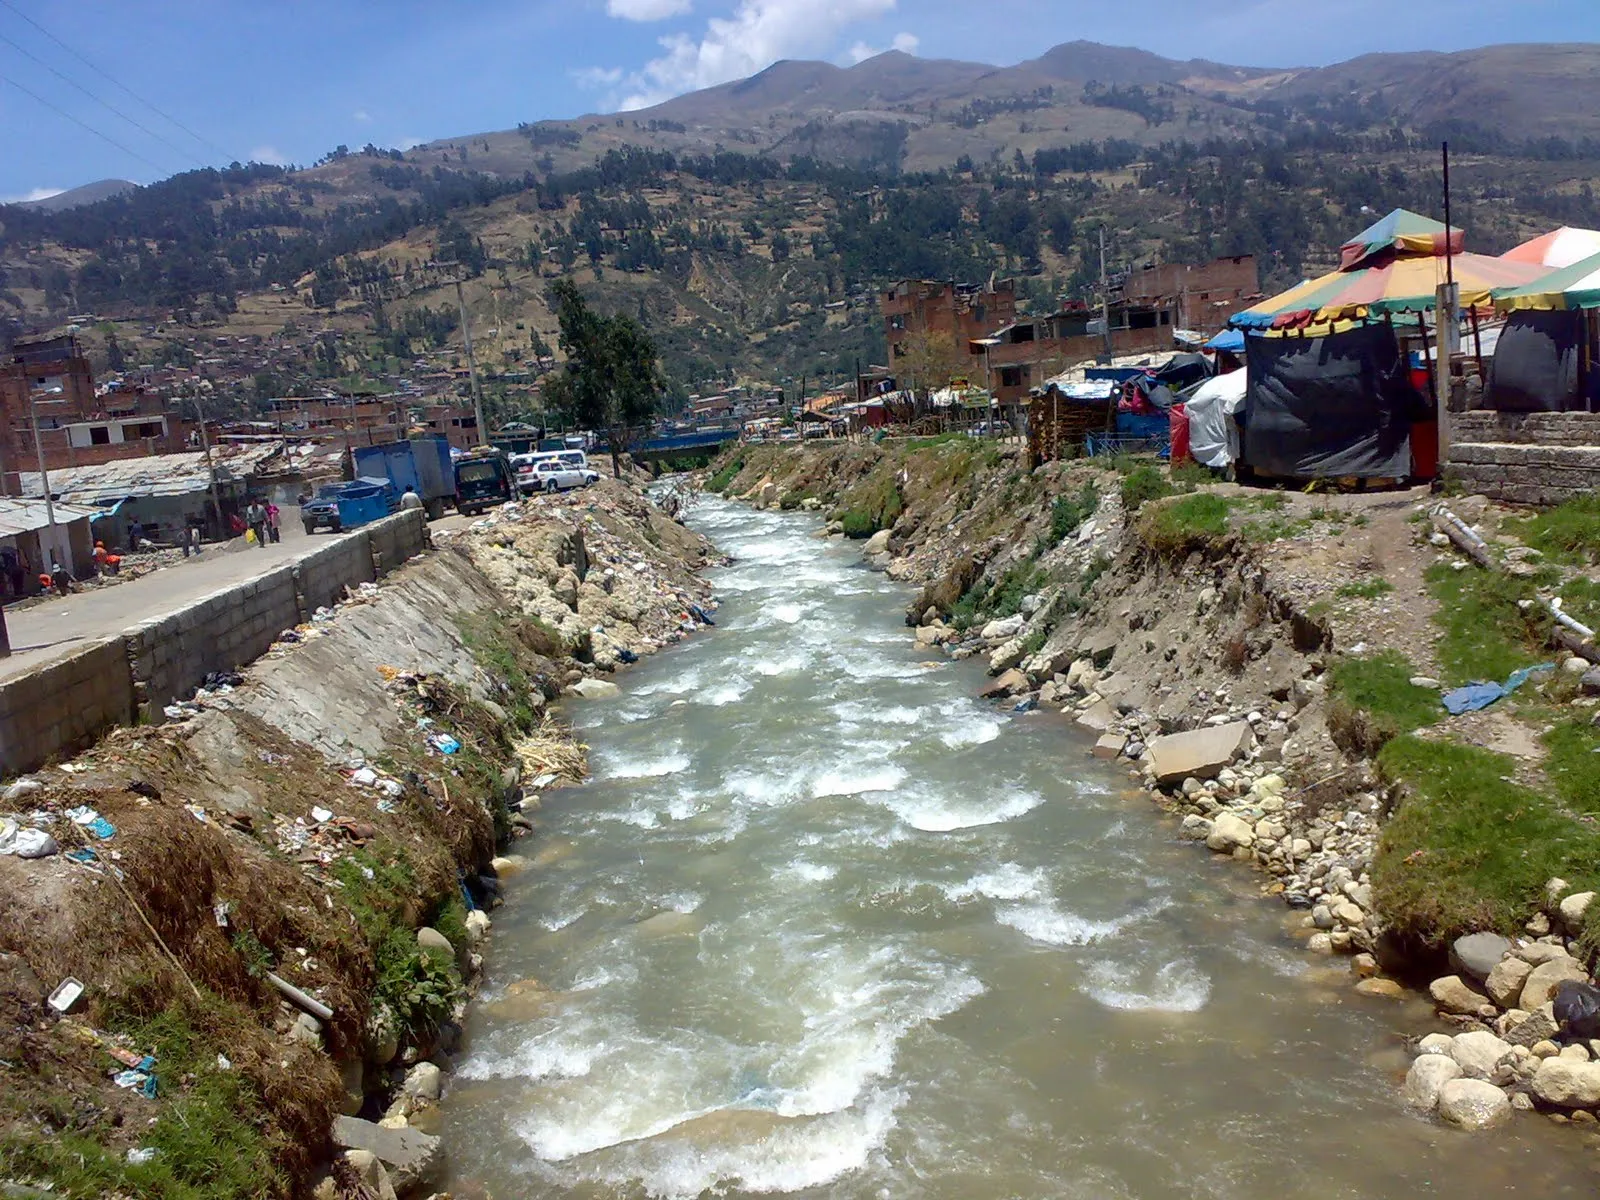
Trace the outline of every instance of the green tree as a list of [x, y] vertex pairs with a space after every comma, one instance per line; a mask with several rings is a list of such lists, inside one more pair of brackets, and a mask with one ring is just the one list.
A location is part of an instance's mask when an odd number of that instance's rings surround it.
[[125, 368], [125, 355], [114, 331], [108, 336], [107, 349], [107, 366], [109, 370], [119, 372]]
[[791, 239], [781, 230], [773, 234], [770, 245], [771, 256], [773, 263], [781, 263], [786, 261], [790, 258], [792, 251]]
[[620, 478], [620, 455], [627, 450], [657, 410], [665, 385], [653, 339], [635, 319], [624, 314], [606, 317], [591, 310], [572, 281], [564, 278], [551, 286], [551, 303], [560, 323], [559, 343], [566, 360], [562, 369], [544, 384], [545, 402], [577, 428], [607, 431], [614, 472]]

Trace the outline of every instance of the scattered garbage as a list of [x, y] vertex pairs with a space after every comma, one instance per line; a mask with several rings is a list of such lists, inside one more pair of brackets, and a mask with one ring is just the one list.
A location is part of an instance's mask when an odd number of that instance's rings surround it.
[[42, 791], [45, 786], [40, 781], [30, 778], [22, 778], [11, 784], [3, 794], [3, 801], [9, 804], [15, 804]]
[[55, 839], [44, 830], [33, 828], [18, 828], [10, 852], [23, 859], [39, 859], [53, 856], [59, 852], [59, 846]]
[[144, 1165], [152, 1161], [158, 1155], [158, 1149], [154, 1147], [144, 1148], [132, 1147], [126, 1153], [126, 1161], [129, 1165], [136, 1166]]
[[1445, 708], [1453, 715], [1482, 710], [1514, 691], [1533, 676], [1545, 674], [1555, 670], [1555, 663], [1545, 663], [1513, 671], [1504, 684], [1487, 681], [1475, 681], [1446, 693], [1441, 698]]
[[335, 814], [331, 810], [318, 806], [314, 806], [311, 811], [312, 819], [319, 824], [325, 823], [332, 820]]
[[379, 777], [376, 771], [368, 767], [363, 766], [354, 771], [351, 776], [352, 782], [360, 786], [372, 787], [377, 784]]
[[75, 977], [68, 976], [62, 980], [47, 998], [47, 1003], [51, 1009], [64, 1016], [69, 1013], [82, 997], [86, 989], [84, 984]]
[[439, 733], [431, 736], [428, 740], [430, 745], [441, 753], [447, 755], [453, 755], [459, 752], [462, 746], [459, 740], [449, 734]]

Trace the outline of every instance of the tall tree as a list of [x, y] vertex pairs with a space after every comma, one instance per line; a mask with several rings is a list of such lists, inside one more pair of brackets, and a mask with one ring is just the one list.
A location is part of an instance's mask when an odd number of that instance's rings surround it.
[[551, 287], [551, 300], [560, 324], [559, 344], [566, 360], [561, 371], [549, 378], [543, 388], [547, 404], [578, 428], [607, 431], [614, 474], [620, 478], [620, 455], [628, 450], [656, 412], [665, 384], [658, 362], [654, 341], [637, 321], [623, 313], [606, 318], [590, 309], [572, 280], [562, 278]]

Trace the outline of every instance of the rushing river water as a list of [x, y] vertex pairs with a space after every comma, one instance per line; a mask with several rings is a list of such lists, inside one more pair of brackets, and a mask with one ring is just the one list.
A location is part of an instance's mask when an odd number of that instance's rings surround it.
[[[1011, 715], [974, 699], [982, 670], [915, 650], [901, 618], [908, 591], [859, 566], [859, 549], [814, 540], [815, 521], [704, 500], [690, 519], [738, 561], [712, 575], [723, 602], [718, 627], [628, 673], [622, 698], [574, 706], [574, 719], [592, 747], [593, 784], [546, 798], [539, 837], [522, 848], [540, 864], [515, 880], [495, 919], [489, 983], [467, 1027], [468, 1049], [444, 1106], [444, 1132], [458, 1196], [484, 1186], [497, 1198], [792, 1194], [815, 1197], [1244, 1199], [1592, 1195], [1596, 1180], [1580, 1135], [1524, 1115], [1508, 1131], [1469, 1137], [1407, 1114], [1399, 1101], [1401, 1008], [1356, 997], [1299, 949], [1283, 910], [1254, 898], [1255, 876], [1186, 844], [1054, 714]], [[547, 994], [509, 987], [532, 977]]]

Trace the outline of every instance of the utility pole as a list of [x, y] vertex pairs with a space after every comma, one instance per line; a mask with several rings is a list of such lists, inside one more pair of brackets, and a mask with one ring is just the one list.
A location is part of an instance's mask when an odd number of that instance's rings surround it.
[[[54, 564], [56, 549], [56, 524], [54, 514], [53, 503], [37, 416], [37, 396], [30, 396], [30, 418], [47, 519], [47, 537], [44, 553], [45, 558], [52, 560], [43, 564], [47, 572]], [[70, 548], [67, 555], [70, 559]]]
[[1450, 424], [1449, 401], [1451, 389], [1451, 364], [1453, 356], [1459, 349], [1459, 287], [1454, 279], [1453, 268], [1450, 184], [1448, 142], [1443, 142], [1442, 149], [1444, 208], [1446, 231], [1446, 282], [1437, 287], [1435, 311], [1436, 325], [1436, 362], [1435, 385], [1437, 412], [1437, 460], [1440, 470], [1449, 457], [1450, 441]]
[[213, 512], [216, 523], [217, 535], [222, 538], [225, 534], [216, 474], [211, 453], [204, 412], [199, 396], [195, 395], [195, 404], [202, 444], [204, 461], [207, 469]]
[[476, 369], [468, 314], [465, 306], [462, 282], [458, 276], [455, 283], [464, 337], [464, 346], [469, 370], [469, 374], [479, 446], [488, 445], [488, 440], [483, 411], [481, 390]]
[[1099, 228], [1100, 283], [1103, 331], [1105, 342], [1105, 352], [1108, 359], [1112, 357], [1113, 344], [1109, 319], [1109, 298], [1106, 265], [1105, 228], [1103, 223]]

